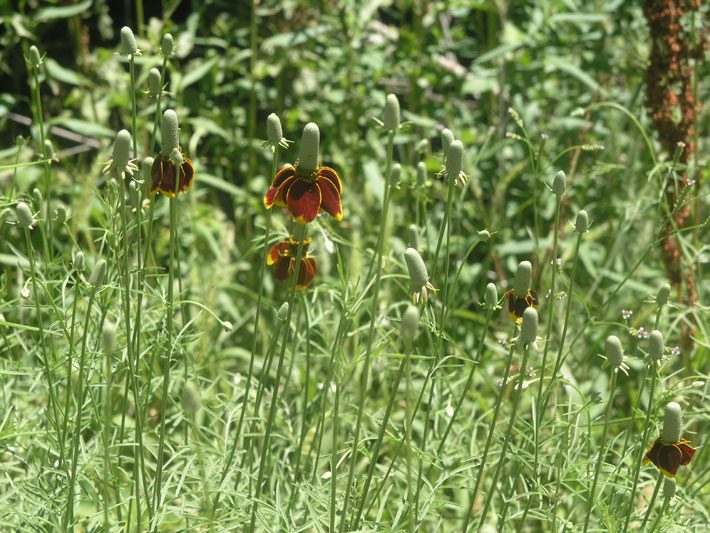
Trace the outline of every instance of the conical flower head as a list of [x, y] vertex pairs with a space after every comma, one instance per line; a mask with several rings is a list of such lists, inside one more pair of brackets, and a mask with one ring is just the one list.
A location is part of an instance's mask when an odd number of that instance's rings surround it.
[[385, 129], [392, 131], [398, 131], [400, 124], [400, 105], [397, 96], [393, 94], [387, 94], [384, 110], [383, 122]]

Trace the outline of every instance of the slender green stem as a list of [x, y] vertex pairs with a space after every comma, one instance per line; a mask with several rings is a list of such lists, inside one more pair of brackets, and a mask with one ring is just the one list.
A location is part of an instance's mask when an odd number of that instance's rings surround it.
[[524, 351], [518, 381], [514, 386], [515, 396], [508, 426], [503, 442], [503, 446], [491, 483], [490, 487], [479, 522], [479, 530], [485, 523], [486, 517], [494, 494], [496, 493], [496, 484], [505, 462], [507, 451], [510, 443], [518, 409], [523, 391], [523, 383], [525, 376], [527, 366], [527, 362], [530, 351], [530, 346], [527, 342], [524, 346]]
[[613, 369], [611, 377], [609, 396], [605, 412], [604, 422], [598, 456], [595, 468], [594, 476], [587, 500], [587, 508], [583, 532], [586, 533], [588, 526], [592, 508], [594, 507], [594, 501], [598, 479], [605, 454], [606, 442], [606, 438], [613, 404], [618, 371]]
[[[336, 383], [335, 387], [333, 416], [332, 439], [331, 477], [330, 508], [329, 519], [330, 531], [335, 533], [336, 521], [336, 507], [337, 485], [337, 472], [338, 432], [338, 420], [340, 397], [340, 385]], [[326, 383], [326, 387], [329, 387], [329, 383]]]
[[[447, 197], [443, 223], [440, 229], [434, 256], [433, 258], [432, 279], [435, 279], [438, 269], [438, 259], [445, 234], [448, 238], [450, 222], [455, 186], [455, 181], [454, 177], [449, 177]], [[447, 251], [446, 260], [448, 264], [448, 249]]]
[[290, 326], [296, 299], [298, 277], [300, 270], [304, 247], [304, 242], [307, 237], [307, 226], [298, 223], [295, 231], [298, 244], [296, 258], [289, 285], [290, 294], [289, 305], [282, 341], [277, 370], [265, 433], [255, 491], [252, 505], [249, 531], [253, 533], [256, 525], [257, 511], [263, 485], [266, 467], [266, 460], [269, 455], [269, 446], [278, 400], [278, 393], [282, 376], [284, 359], [290, 331]]
[[64, 408], [60, 446], [60, 464], [64, 465], [64, 443], [66, 442], [68, 426], [68, 416], [71, 397], [72, 385], [72, 368], [74, 353], [75, 328], [76, 322], [76, 317], [78, 302], [81, 297], [81, 280], [77, 272], [74, 289], [74, 300], [72, 304], [72, 315], [69, 339], [69, 348], [67, 356], [66, 379], [66, 384], [64, 400]]
[[[463, 533], [467, 533], [472, 511], [480, 486], [484, 469], [493, 438], [502, 400], [506, 389], [514, 352], [515, 344], [510, 340], [510, 346], [503, 377], [494, 408], [493, 417], [488, 428], [486, 442], [482, 456], [478, 467], [478, 471], [475, 484], [467, 508], [467, 512], [464, 520], [462, 529]], [[511, 338], [515, 336], [517, 326], [514, 324]], [[475, 434], [472, 438], [475, 438]]]
[[113, 365], [113, 353], [108, 352], [104, 354], [105, 360], [104, 378], [105, 380], [104, 403], [104, 417], [102, 434], [103, 436], [104, 453], [103, 462], [103, 481], [106, 488], [104, 495], [104, 530], [109, 532], [110, 528], [109, 514], [110, 498], [108, 489], [109, 485], [113, 486], [113, 476], [110, 469], [111, 461], [110, 451], [111, 441], [110, 443], [112, 423], [111, 419], [112, 407]]
[[359, 440], [365, 401], [367, 395], [369, 374], [377, 313], [382, 273], [382, 261], [389, 206], [395, 131], [388, 131], [384, 193], [382, 210], [375, 257], [376, 275], [370, 312], [370, 320], [363, 369], [361, 375], [361, 387], [360, 391], [357, 416], [350, 460], [350, 465], [345, 492], [339, 529], [340, 533], [345, 530], [350, 496], [358, 454]]
[[647, 408], [646, 415], [644, 422], [642, 438], [635, 463], [634, 472], [632, 478], [632, 486], [628, 502], [626, 508], [624, 523], [623, 533], [626, 533], [634, 506], [633, 506], [641, 465], [645, 452], [651, 427], [650, 420], [653, 410], [655, 389], [658, 371], [655, 362], [651, 362], [651, 383], [649, 389], [649, 400]]
[[656, 484], [650, 501], [649, 502], [640, 530], [640, 531], [644, 531], [649, 519], [657, 497], [660, 488], [662, 484], [663, 478], [663, 474], [659, 471]]
[[412, 480], [412, 425], [411, 402], [410, 400], [412, 388], [411, 367], [411, 355], [412, 351], [410, 347], [405, 356], [406, 362], [405, 370], [406, 382], [405, 405], [405, 440], [407, 492], [407, 514], [406, 512], [409, 533], [414, 533], [416, 525], [416, 518], [412, 514], [414, 506], [414, 494]]
[[96, 289], [92, 287], [89, 298], [85, 319], [79, 363], [79, 370], [77, 390], [77, 411], [74, 430], [72, 460], [67, 501], [67, 506], [64, 518], [63, 530], [67, 531], [73, 524], [74, 498], [76, 481], [81, 434], [82, 420], [84, 397], [85, 393], [84, 386], [84, 373], [86, 357], [86, 346], [90, 325], [91, 311], [95, 297]]
[[670, 504], [670, 498], [664, 496], [662, 507], [657, 516], [650, 530], [650, 533], [654, 533], [658, 527], [661, 519], [665, 514]]

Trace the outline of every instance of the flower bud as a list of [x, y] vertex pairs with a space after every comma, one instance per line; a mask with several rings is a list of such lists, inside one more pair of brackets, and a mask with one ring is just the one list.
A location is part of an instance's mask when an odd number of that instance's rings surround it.
[[666, 304], [668, 300], [671, 291], [671, 287], [669, 283], [663, 283], [659, 288], [656, 297], [656, 305], [660, 307]]
[[24, 228], [31, 229], [35, 221], [32, 211], [28, 204], [24, 202], [18, 202], [15, 208], [15, 212], [19, 225]]
[[523, 297], [529, 293], [532, 276], [532, 265], [528, 260], [520, 262], [516, 271], [514, 283], [514, 292], [517, 297]]
[[120, 39], [119, 54], [127, 56], [134, 55], [138, 55], [138, 50], [135, 37], [130, 27], [125, 26], [120, 29]]
[[281, 122], [279, 118], [275, 113], [271, 113], [267, 119], [267, 139], [272, 146], [280, 145], [279, 144], [283, 138], [283, 132]]
[[536, 309], [532, 307], [529, 307], [524, 310], [521, 327], [520, 342], [527, 344], [535, 341], [537, 337], [538, 321], [538, 314]]
[[492, 283], [488, 283], [486, 287], [485, 294], [485, 308], [492, 310], [498, 307], [498, 295], [496, 286]]
[[96, 287], [102, 284], [104, 280], [107, 266], [105, 259], [100, 259], [96, 264], [89, 279], [89, 283], [92, 287]]
[[106, 320], [103, 327], [102, 336], [102, 340], [103, 350], [105, 354], [109, 354], [113, 353], [115, 347], [116, 333], [116, 325], [110, 321]]
[[665, 407], [664, 414], [663, 429], [661, 438], [666, 443], [675, 443], [681, 438], [681, 425], [682, 413], [681, 406], [675, 402], [669, 402]]
[[174, 43], [172, 35], [170, 33], [166, 33], [162, 38], [161, 43], [161, 50], [162, 54], [166, 57], [170, 57], [173, 53]]
[[77, 251], [73, 258], [73, 266], [76, 271], [81, 273], [85, 270], [86, 266], [85, 259], [84, 255], [82, 251]]
[[190, 417], [194, 418], [201, 408], [201, 399], [199, 391], [192, 379], [184, 383], [182, 398], [182, 404], [185, 411]]
[[617, 336], [611, 335], [606, 338], [605, 345], [605, 351], [607, 360], [612, 369], [617, 369], [622, 365], [624, 361], [623, 349], [620, 340]]
[[478, 239], [483, 242], [487, 242], [490, 239], [491, 235], [489, 231], [485, 229], [477, 232]]
[[147, 194], [150, 188], [152, 180], [151, 174], [154, 161], [154, 157], [145, 157], [141, 163], [141, 178], [143, 182], [142, 190], [144, 194]]
[[388, 94], [385, 102], [383, 122], [385, 129], [392, 131], [398, 131], [400, 124], [400, 105], [397, 96], [393, 94]]
[[426, 266], [421, 256], [417, 250], [413, 248], [407, 248], [405, 251], [405, 261], [408, 269], [410, 280], [411, 290], [418, 291], [429, 283], [429, 278]]
[[451, 144], [455, 139], [453, 133], [446, 127], [440, 134], [442, 145], [442, 151], [445, 156], [448, 156], [448, 151]]
[[586, 233], [588, 229], [589, 223], [588, 213], [584, 210], [580, 210], [576, 217], [575, 226], [575, 230], [579, 235]]
[[417, 335], [419, 323], [419, 312], [416, 306], [409, 305], [402, 316], [401, 327], [401, 336], [407, 348], [409, 349]]
[[175, 111], [171, 109], [167, 109], [164, 113], [161, 125], [161, 134], [162, 140], [161, 154], [165, 157], [169, 158], [173, 150], [174, 149], [179, 148], [179, 128], [178, 117]]
[[43, 201], [43, 196], [41, 192], [38, 188], [34, 188], [32, 191], [32, 195], [33, 201], [35, 204], [38, 209], [41, 205]]
[[566, 174], [561, 170], [554, 175], [551, 187], [552, 191], [555, 195], [560, 196], [565, 193], [566, 187]]
[[425, 185], [427, 180], [427, 170], [426, 166], [424, 162], [419, 162], [417, 165], [417, 186], [421, 187]]
[[288, 302], [284, 302], [279, 308], [277, 312], [277, 318], [282, 321], [285, 321], [288, 315], [289, 309], [289, 304]]
[[447, 152], [446, 171], [449, 179], [457, 179], [463, 167], [463, 145], [460, 141], [456, 140], [451, 143]]
[[148, 88], [149, 96], [153, 98], [157, 98], [162, 92], [161, 80], [161, 76], [160, 72], [157, 68], [153, 68], [149, 70], [148, 81]]
[[653, 330], [650, 334], [649, 339], [649, 343], [648, 352], [649, 356], [653, 361], [657, 361], [661, 359], [663, 355], [665, 347], [662, 333], [658, 330]]
[[58, 205], [55, 211], [55, 221], [58, 225], [62, 225], [67, 219], [67, 210], [65, 206], [63, 205]]
[[396, 186], [399, 182], [401, 175], [401, 166], [399, 163], [395, 163], [392, 167], [391, 172], [390, 182], [392, 186]]
[[310, 122], [303, 128], [300, 151], [299, 162], [298, 164], [299, 168], [307, 172], [313, 171], [318, 167], [320, 131], [316, 123]]
[[409, 247], [411, 247], [418, 250], [420, 248], [419, 229], [415, 224], [410, 224], [408, 227], [408, 241]]
[[427, 139], [423, 139], [419, 141], [415, 147], [415, 152], [424, 154], [428, 152], [429, 150], [429, 140]]
[[29, 50], [29, 62], [32, 68], [39, 68], [42, 62], [40, 53], [36, 46], [32, 45]]
[[676, 488], [676, 481], [674, 478], [664, 477], [664, 482], [663, 493], [664, 499], [670, 500], [675, 496]]
[[126, 171], [130, 159], [131, 135], [127, 130], [123, 129], [118, 132], [115, 140], [112, 157], [114, 166], [119, 175]]
[[45, 139], [43, 146], [44, 146], [44, 158], [47, 159], [54, 159], [55, 157], [54, 147], [53, 147], [52, 143], [49, 139]]

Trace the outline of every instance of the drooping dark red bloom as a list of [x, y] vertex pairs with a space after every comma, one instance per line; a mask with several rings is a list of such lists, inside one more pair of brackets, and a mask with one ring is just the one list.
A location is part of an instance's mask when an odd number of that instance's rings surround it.
[[194, 168], [189, 158], [183, 156], [184, 162], [180, 165], [179, 170], [170, 158], [159, 153], [156, 157], [151, 168], [151, 186], [148, 194], [153, 195], [160, 192], [169, 197], [174, 198], [180, 193], [188, 191], [192, 186], [194, 175]]
[[691, 446], [688, 440], [682, 438], [677, 441], [672, 443], [668, 443], [664, 441], [659, 437], [654, 442], [644, 457], [644, 464], [653, 463], [665, 476], [674, 478], [679, 467], [688, 465], [697, 450]]
[[263, 199], [265, 207], [269, 210], [273, 205], [285, 206], [297, 222], [306, 223], [313, 221], [321, 210], [325, 211], [338, 221], [342, 219], [342, 205], [341, 201], [342, 185], [339, 177], [336, 171], [330, 167], [320, 166], [310, 173], [290, 164], [285, 166], [277, 173]]
[[[275, 279], [282, 281], [286, 281], [290, 278], [295, 266], [299, 241], [292, 237], [288, 240], [279, 242], [272, 246], [267, 255], [267, 265], [272, 266]], [[298, 277], [296, 284], [296, 288], [302, 289], [308, 287], [317, 273], [317, 263], [315, 258], [307, 256], [307, 251], [310, 240], [310, 238], [304, 242]]]
[[521, 323], [522, 321], [524, 311], [529, 307], [537, 308], [539, 305], [539, 300], [536, 291], [530, 289], [524, 296], [517, 296], [513, 288], [503, 294], [507, 298], [510, 317], [517, 323]]

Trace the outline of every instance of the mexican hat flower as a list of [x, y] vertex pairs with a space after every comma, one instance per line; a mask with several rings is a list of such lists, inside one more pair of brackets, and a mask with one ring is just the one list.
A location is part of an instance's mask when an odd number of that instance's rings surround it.
[[180, 193], [188, 191], [192, 187], [194, 176], [194, 169], [190, 159], [184, 156], [180, 147], [178, 136], [179, 128], [177, 115], [174, 110], [169, 109], [164, 112], [161, 125], [162, 135], [162, 149], [153, 161], [151, 169], [151, 183], [149, 191], [150, 196], [160, 192], [173, 199]]
[[[274, 277], [280, 281], [287, 281], [291, 275], [295, 267], [299, 241], [292, 236], [288, 240], [277, 242], [268, 252], [266, 261], [268, 266], [272, 266]], [[297, 280], [296, 287], [302, 289], [308, 287], [317, 273], [317, 263], [315, 258], [307, 256], [307, 250], [311, 239], [307, 238], [303, 243], [302, 257]]]
[[317, 124], [309, 123], [304, 128], [302, 138], [300, 157], [296, 166], [289, 164], [283, 167], [275, 176], [263, 199], [265, 207], [269, 209], [273, 206], [285, 206], [295, 220], [304, 224], [313, 221], [321, 210], [326, 212], [338, 221], [342, 219], [342, 205], [341, 201], [342, 185], [337, 172], [332, 168], [318, 164], [319, 137], [319, 130]]
[[532, 266], [530, 262], [526, 261], [521, 261], [516, 272], [514, 285], [513, 289], [508, 291], [503, 295], [507, 298], [509, 314], [516, 323], [521, 323], [523, 318], [524, 311], [530, 307], [537, 308], [539, 304], [538, 294], [530, 288], [532, 273]]
[[688, 440], [681, 438], [681, 406], [675, 402], [671, 402], [665, 407], [663, 429], [661, 436], [656, 439], [644, 457], [644, 464], [651, 462], [667, 477], [674, 478], [679, 467], [688, 465], [696, 452], [696, 448], [692, 447]]

